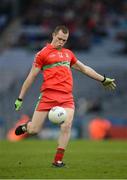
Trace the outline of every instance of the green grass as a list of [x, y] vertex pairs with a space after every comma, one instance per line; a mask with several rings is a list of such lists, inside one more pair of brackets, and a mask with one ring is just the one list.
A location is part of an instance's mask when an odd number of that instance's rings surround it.
[[64, 162], [68, 165], [63, 168], [55, 168], [51, 167], [51, 162], [52, 162], [56, 147], [56, 141], [50, 140], [52, 141], [36, 140], [28, 140], [24, 141], [18, 142], [11, 143], [13, 142], [1, 141], [0, 144], [0, 178], [3, 179], [46, 179], [106, 179], [127, 179], [127, 141], [103, 141], [99, 142], [80, 140], [75, 141], [71, 141], [65, 154]]

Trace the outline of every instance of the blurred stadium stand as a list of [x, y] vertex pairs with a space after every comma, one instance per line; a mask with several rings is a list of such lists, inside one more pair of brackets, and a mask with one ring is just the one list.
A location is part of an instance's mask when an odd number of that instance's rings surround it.
[[86, 64], [89, 65], [99, 72], [115, 78], [118, 86], [115, 92], [107, 92], [102, 88], [101, 84], [87, 77], [83, 76], [77, 72], [73, 72], [74, 78], [74, 92], [76, 104], [76, 112], [75, 116], [74, 127], [78, 128], [78, 136], [88, 137], [87, 126], [91, 119], [96, 116], [102, 116], [109, 119], [114, 125], [119, 121], [121, 125], [127, 125], [127, 115], [125, 107], [127, 106], [127, 98], [126, 93], [127, 85], [126, 81], [127, 73], [127, 64], [126, 62], [127, 54], [126, 50], [127, 46], [127, 33], [126, 35], [127, 23], [126, 13], [127, 7], [127, 1], [119, 0], [97, 0], [77, 0], [37, 0], [39, 1], [31, 0], [32, 1], [18, 0], [2, 0], [0, 7], [0, 31], [2, 32], [0, 35], [0, 92], [0, 129], [4, 129], [0, 135], [1, 137], [5, 137], [8, 130], [14, 125], [21, 115], [25, 113], [31, 117], [39, 94], [39, 91], [41, 76], [39, 76], [26, 96], [22, 110], [18, 114], [14, 110], [14, 103], [19, 93], [22, 84], [30, 68], [34, 58], [35, 53], [42, 48], [45, 43], [50, 40], [50, 34], [55, 26], [59, 24], [64, 24], [68, 26], [71, 33], [67, 47], [72, 49], [80, 60]]

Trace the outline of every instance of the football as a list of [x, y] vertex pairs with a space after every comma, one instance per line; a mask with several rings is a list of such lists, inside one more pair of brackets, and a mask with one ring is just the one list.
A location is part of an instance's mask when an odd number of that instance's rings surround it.
[[67, 115], [66, 110], [62, 107], [57, 106], [53, 107], [49, 112], [48, 115], [48, 119], [52, 122], [56, 124], [59, 124], [63, 123], [66, 119]]

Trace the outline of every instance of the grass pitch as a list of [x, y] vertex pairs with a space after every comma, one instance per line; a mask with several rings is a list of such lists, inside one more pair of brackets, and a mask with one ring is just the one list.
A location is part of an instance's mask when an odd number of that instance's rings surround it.
[[24, 140], [26, 141], [16, 142], [0, 141], [0, 178], [3, 179], [127, 179], [127, 141], [105, 141], [97, 142], [93, 141], [77, 140], [71, 141], [65, 154], [64, 161], [66, 163], [66, 167], [60, 168], [53, 168], [51, 165], [56, 148], [56, 141], [52, 140], [47, 141], [41, 140]]

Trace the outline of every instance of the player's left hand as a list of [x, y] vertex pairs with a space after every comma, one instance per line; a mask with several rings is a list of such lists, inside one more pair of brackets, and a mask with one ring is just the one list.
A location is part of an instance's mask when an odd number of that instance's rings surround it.
[[105, 88], [106, 89], [111, 90], [115, 90], [116, 86], [115, 81], [115, 79], [108, 78], [104, 77], [104, 81], [103, 79], [102, 83]]

